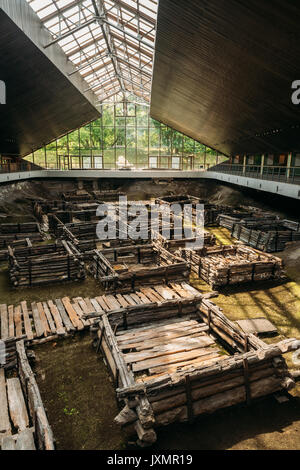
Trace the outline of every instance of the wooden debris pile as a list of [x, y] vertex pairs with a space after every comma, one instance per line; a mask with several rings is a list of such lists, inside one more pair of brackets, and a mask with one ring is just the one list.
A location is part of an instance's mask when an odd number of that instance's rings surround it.
[[288, 242], [299, 241], [300, 239], [300, 223], [288, 220], [268, 220], [270, 221], [263, 220], [260, 222], [254, 220], [235, 224], [234, 223], [231, 234], [235, 238], [250, 246], [266, 252], [275, 252], [284, 250]]
[[52, 244], [28, 247], [21, 253], [12, 247], [8, 247], [9, 259], [9, 273], [11, 284], [15, 287], [24, 287], [48, 284], [66, 281], [76, 281], [85, 279], [86, 275], [85, 268], [81, 253], [74, 247], [71, 242], [64, 241]]
[[[157, 305], [142, 306], [131, 309], [125, 308], [101, 317], [100, 328], [97, 334], [97, 351], [101, 350], [115, 383], [117, 398], [124, 407], [114, 420], [128, 432], [137, 434], [139, 444], [144, 446], [153, 444], [157, 438], [155, 428], [177, 422], [192, 422], [197, 416], [244, 402], [250, 404], [254, 399], [283, 390], [290, 390], [296, 385], [281, 354], [295, 349], [298, 343], [293, 338], [270, 346], [253, 335], [246, 335], [234, 323], [229, 321], [218, 307], [200, 294], [184, 306], [182, 301]], [[189, 305], [193, 309], [189, 313], [181, 311]], [[221, 349], [219, 340], [226, 351]]]
[[53, 435], [33, 372], [28, 361], [23, 340], [16, 343], [17, 369], [17, 377], [8, 378], [5, 373], [3, 368], [0, 368], [0, 446], [1, 450], [55, 450]]
[[101, 251], [95, 250], [94, 257], [91, 267], [91, 271], [94, 277], [100, 281], [102, 286], [105, 290], [112, 291], [134, 290], [135, 286], [159, 284], [165, 282], [184, 281], [188, 279], [190, 270], [188, 264], [182, 259], [169, 252], [159, 245], [154, 243], [142, 245], [133, 245], [122, 247], [105, 249]]
[[283, 274], [283, 262], [280, 258], [264, 253], [262, 253], [249, 247], [231, 245], [233, 246], [216, 246], [193, 250], [188, 249], [180, 250], [179, 254], [191, 264], [192, 270], [210, 285], [213, 289], [228, 285], [273, 279], [279, 279]]

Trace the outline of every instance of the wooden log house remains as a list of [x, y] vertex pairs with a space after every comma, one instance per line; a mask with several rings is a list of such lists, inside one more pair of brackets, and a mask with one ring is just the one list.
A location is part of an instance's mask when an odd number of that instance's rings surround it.
[[231, 207], [223, 205], [210, 204], [205, 200], [193, 196], [187, 195], [179, 195], [177, 196], [165, 196], [161, 198], [157, 198], [156, 201], [157, 204], [167, 207], [173, 204], [178, 204], [182, 206], [182, 207], [186, 204], [191, 204], [193, 209], [192, 210], [194, 216], [196, 216], [196, 204], [202, 204], [204, 211], [203, 217], [205, 226], [214, 226], [218, 225], [217, 223], [218, 217], [221, 213], [225, 214], [234, 212], [234, 209]]
[[26, 247], [21, 253], [17, 250], [9, 246], [8, 248], [9, 260], [9, 271], [10, 281], [13, 287], [28, 287], [67, 281], [77, 281], [85, 279], [86, 273], [84, 263], [82, 259], [82, 255], [71, 242], [63, 241], [50, 244], [38, 246]]
[[266, 253], [262, 253], [252, 248], [240, 245], [235, 245], [227, 246], [207, 246], [197, 250], [187, 249], [181, 249], [178, 253], [181, 257], [187, 260], [191, 265], [191, 269], [214, 289], [218, 289], [224, 286], [251, 282], [280, 279], [284, 274], [283, 267], [284, 269], [283, 261], [279, 258]]
[[101, 315], [97, 337], [97, 351], [101, 351], [115, 384], [117, 397], [122, 408], [115, 421], [129, 433], [136, 433], [141, 446], [152, 445], [157, 439], [156, 428], [176, 422], [191, 422], [200, 415], [242, 403], [250, 404], [254, 399], [280, 391], [293, 389], [295, 383], [282, 356], [286, 352], [297, 349], [298, 342], [293, 339], [285, 340], [276, 344], [268, 345], [252, 334], [246, 334], [224, 316], [222, 311], [206, 297], [188, 285], [191, 294], [190, 298], [170, 300], [164, 302], [126, 307]]
[[297, 222], [284, 219], [285, 220], [268, 220], [270, 221], [263, 220], [259, 222], [256, 220], [233, 224], [231, 235], [235, 238], [252, 247], [269, 253], [281, 251], [285, 249], [287, 243], [300, 240], [300, 222]]
[[53, 434], [49, 423], [36, 380], [28, 359], [25, 345], [23, 340], [15, 342], [15, 351], [16, 361], [14, 366], [15, 376], [8, 375], [6, 368], [0, 366], [0, 450], [54, 450], [55, 446]]
[[114, 292], [133, 290], [136, 286], [160, 284], [164, 282], [178, 282], [188, 280], [190, 271], [189, 266], [187, 262], [164, 249], [162, 246], [156, 243], [150, 243], [139, 245], [131, 245], [123, 247], [111, 248], [105, 249], [101, 251], [95, 249], [91, 271], [94, 277], [99, 280], [102, 287], [107, 291]]

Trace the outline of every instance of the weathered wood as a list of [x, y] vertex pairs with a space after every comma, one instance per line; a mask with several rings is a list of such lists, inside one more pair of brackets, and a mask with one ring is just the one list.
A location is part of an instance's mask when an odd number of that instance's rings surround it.
[[25, 332], [27, 336], [28, 340], [32, 340], [34, 337], [33, 330], [32, 332], [31, 320], [30, 320], [27, 306], [27, 302], [23, 301], [21, 304], [24, 321], [24, 326]]
[[7, 380], [7, 393], [8, 397], [9, 409], [10, 416], [15, 428], [21, 431], [25, 429], [29, 426], [29, 420], [25, 402], [20, 382], [18, 378], [11, 378]]
[[4, 368], [0, 368], [0, 440], [1, 442], [1, 437], [12, 434], [11, 433], [11, 427], [9, 418], [8, 407], [8, 403], [6, 387]]
[[28, 428], [18, 433], [16, 441], [16, 450], [22, 451], [26, 450], [29, 451], [36, 450], [36, 447], [34, 441], [33, 432], [32, 430]]
[[7, 305], [5, 304], [1, 304], [0, 307], [0, 312], [1, 330], [1, 339], [4, 340], [8, 338], [9, 337], [8, 324], [8, 318]]

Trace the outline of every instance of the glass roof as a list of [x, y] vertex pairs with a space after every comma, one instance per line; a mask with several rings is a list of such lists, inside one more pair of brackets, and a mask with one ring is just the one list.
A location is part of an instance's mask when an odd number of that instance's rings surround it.
[[76, 73], [80, 73], [87, 83], [87, 90], [91, 90], [99, 97], [99, 102], [124, 99], [129, 95], [134, 95], [140, 100], [150, 102], [153, 61], [155, 41], [158, 0], [27, 0], [51, 34], [53, 39], [45, 48], [54, 43], [58, 43], [69, 59], [76, 67]]

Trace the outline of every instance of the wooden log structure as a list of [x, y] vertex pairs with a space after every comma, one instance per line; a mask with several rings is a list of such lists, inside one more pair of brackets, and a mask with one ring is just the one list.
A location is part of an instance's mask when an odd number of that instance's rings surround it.
[[81, 253], [75, 247], [72, 243], [63, 240], [52, 244], [28, 247], [20, 254], [14, 248], [8, 247], [9, 257], [9, 273], [11, 284], [15, 287], [24, 287], [49, 284], [65, 281], [76, 281], [85, 279], [86, 275], [85, 268]]
[[196, 204], [202, 204], [204, 211], [203, 217], [205, 226], [218, 226], [218, 218], [221, 213], [232, 214], [236, 210], [233, 208], [228, 206], [222, 205], [218, 205], [209, 203], [205, 200], [193, 196], [187, 195], [179, 195], [177, 196], [165, 196], [161, 198], [156, 198], [156, 203], [165, 206], [169, 206], [173, 204], [179, 204], [183, 206], [186, 204], [192, 204], [193, 211], [193, 215], [196, 216]]
[[153, 243], [144, 245], [133, 245], [122, 247], [105, 249], [101, 251], [95, 249], [94, 258], [90, 268], [94, 277], [100, 281], [102, 287], [107, 291], [111, 292], [118, 291], [130, 291], [134, 290], [136, 286], [161, 284], [163, 282], [174, 282], [185, 281], [189, 279], [190, 268], [187, 262], [171, 253], [158, 244]]
[[[101, 351], [115, 384], [117, 397], [122, 408], [115, 421], [130, 433], [135, 432], [139, 438], [143, 433], [146, 437], [142, 444], [151, 443], [155, 438], [155, 428], [177, 422], [192, 422], [197, 416], [241, 403], [249, 404], [256, 399], [279, 391], [292, 389], [296, 383], [289, 372], [282, 355], [287, 352], [297, 349], [299, 342], [293, 339], [285, 340], [276, 344], [268, 345], [253, 335], [247, 335], [225, 316], [219, 308], [200, 293], [183, 307], [183, 301], [150, 306], [137, 306], [133, 309], [125, 308], [102, 315], [97, 337], [97, 350]], [[143, 416], [141, 410], [141, 399], [146, 400]], [[188, 307], [194, 306], [192, 311], [181, 311]], [[144, 432], [148, 429], [152, 429], [149, 434]], [[220, 340], [224, 349], [220, 349]]]
[[34, 374], [29, 363], [23, 339], [15, 343], [15, 353], [16, 359], [14, 368], [17, 376], [9, 379], [4, 367], [0, 369], [0, 450], [54, 450], [55, 448], [53, 435], [45, 410]]
[[270, 253], [284, 250], [288, 242], [299, 241], [300, 239], [300, 223], [284, 219], [279, 221], [278, 220], [262, 221], [258, 223], [254, 221], [250, 221], [246, 222], [233, 224], [231, 235], [235, 238], [252, 247]]
[[214, 289], [220, 288], [224, 286], [249, 282], [253, 282], [273, 279], [280, 279], [284, 274], [283, 267], [284, 269], [283, 261], [279, 258], [269, 254], [261, 252], [252, 248], [240, 245], [235, 245], [227, 246], [207, 246], [201, 249], [192, 250], [190, 249], [182, 249], [177, 253], [191, 264], [191, 269]]
[[[176, 239], [174, 236], [174, 228], [170, 232], [170, 238], [167, 238], [159, 233], [155, 233], [155, 240], [162, 246], [167, 250], [173, 253], [177, 251], [177, 250], [181, 248], [185, 248], [188, 243], [195, 243], [197, 238], [180, 238]], [[216, 246], [216, 238], [211, 232], [203, 231], [203, 242], [205, 246]]]
[[18, 223], [0, 224], [0, 249], [6, 249], [11, 243], [16, 244], [15, 242], [24, 240], [28, 238], [32, 241], [42, 241], [45, 237], [41, 230], [39, 224], [35, 222], [27, 222], [23, 223]]
[[84, 189], [77, 190], [63, 193], [62, 195], [62, 199], [65, 201], [71, 202], [74, 201], [87, 201], [91, 199], [93, 199], [92, 198], [91, 194]]
[[277, 220], [277, 216], [268, 214], [269, 213], [263, 214], [258, 212], [245, 214], [245, 212], [238, 212], [238, 211], [230, 214], [226, 214], [222, 213], [218, 215], [217, 221], [219, 225], [226, 228], [231, 231], [232, 231], [234, 224], [240, 223], [243, 224], [250, 224], [248, 225], [255, 224], [265, 223], [267, 219], [267, 221], [273, 221]]

